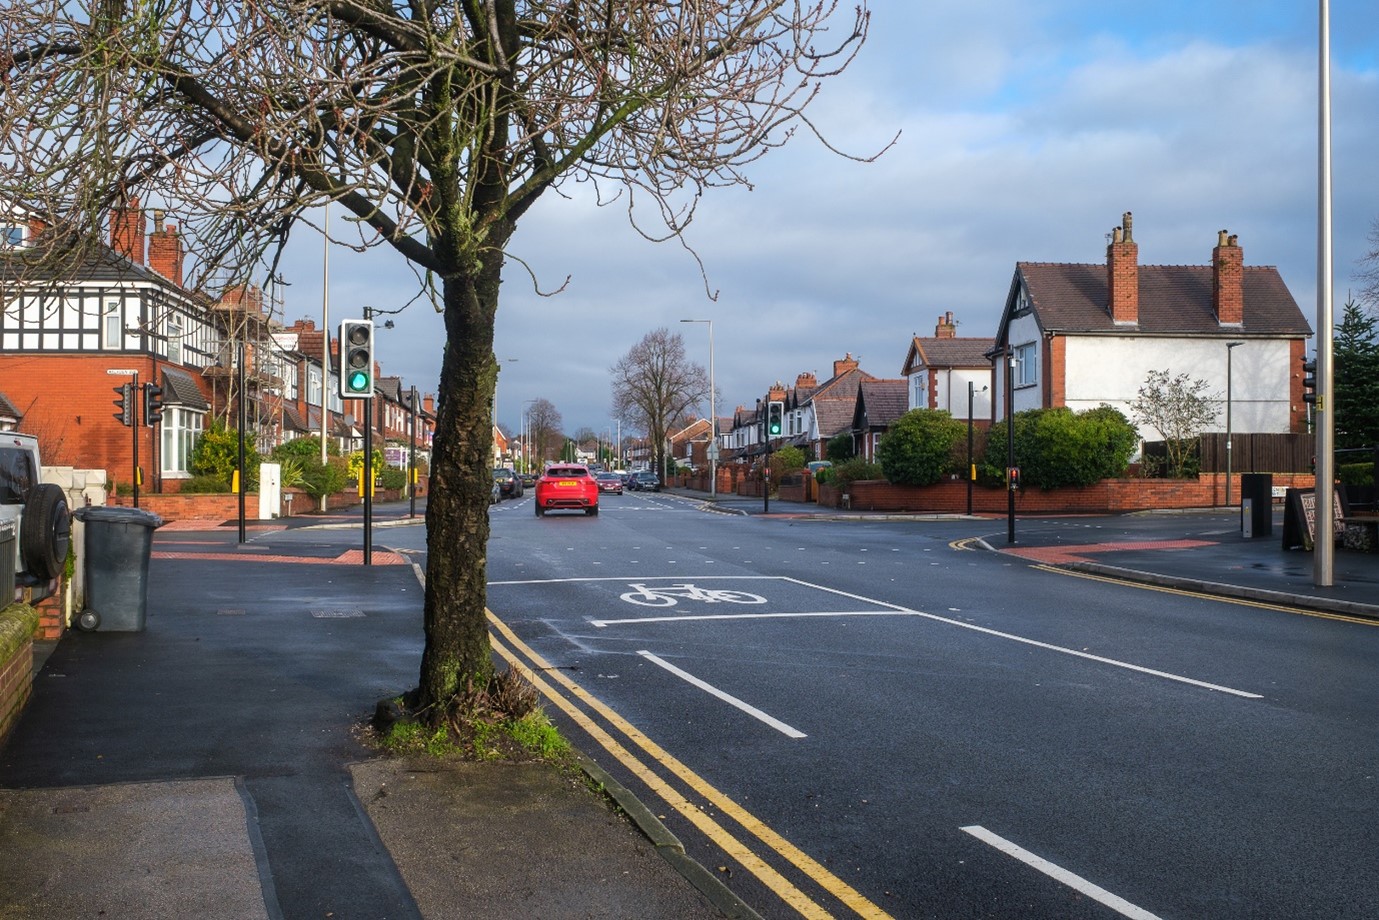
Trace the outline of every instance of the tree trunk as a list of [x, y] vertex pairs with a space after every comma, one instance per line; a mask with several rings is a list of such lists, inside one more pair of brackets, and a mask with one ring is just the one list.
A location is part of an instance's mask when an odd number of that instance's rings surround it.
[[498, 370], [493, 355], [493, 335], [502, 261], [501, 255], [489, 255], [475, 277], [450, 278], [443, 283], [447, 344], [442, 364], [432, 464], [433, 475], [426, 516], [428, 546], [424, 625], [426, 641], [415, 708], [427, 713], [429, 722], [440, 718], [450, 701], [468, 686], [483, 689], [494, 674], [486, 617], [486, 550], [489, 533], [488, 510], [492, 476], [492, 403]]

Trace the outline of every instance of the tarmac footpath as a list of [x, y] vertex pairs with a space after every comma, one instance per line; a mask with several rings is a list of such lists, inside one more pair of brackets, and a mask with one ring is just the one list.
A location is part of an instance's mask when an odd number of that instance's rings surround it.
[[0, 753], [0, 914], [3, 920], [82, 918], [338, 918], [701, 918], [752, 915], [750, 909], [712, 889], [705, 896], [661, 854], [653, 842], [581, 779], [540, 764], [453, 764], [380, 757], [362, 741], [362, 723], [378, 701], [415, 684], [422, 645], [422, 591], [410, 563], [395, 554], [375, 550], [370, 567], [328, 545], [294, 544], [288, 556], [256, 543], [237, 544], [235, 527], [154, 533], [145, 631], [68, 633], [43, 661], [29, 706]]

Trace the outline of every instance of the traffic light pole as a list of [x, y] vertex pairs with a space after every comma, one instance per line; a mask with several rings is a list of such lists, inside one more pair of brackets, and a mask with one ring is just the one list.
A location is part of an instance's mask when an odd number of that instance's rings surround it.
[[763, 480], [764, 485], [763, 492], [764, 505], [763, 512], [765, 514], [769, 513], [769, 496], [771, 488], [771, 467], [770, 463], [771, 455], [771, 440], [768, 433], [766, 440], [765, 464]]
[[131, 408], [132, 454], [132, 500], [134, 509], [139, 507], [139, 427], [140, 415], [137, 409], [137, 395], [140, 391], [139, 378], [137, 371], [133, 374], [132, 387], [130, 392]]

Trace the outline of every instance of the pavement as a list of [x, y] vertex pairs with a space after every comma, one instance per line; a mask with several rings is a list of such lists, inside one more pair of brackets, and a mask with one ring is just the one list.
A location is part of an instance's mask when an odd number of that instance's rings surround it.
[[[371, 567], [336, 543], [294, 541], [286, 551], [265, 538], [239, 543], [236, 522], [176, 522], [154, 532], [145, 630], [75, 633], [39, 648], [34, 697], [0, 754], [0, 920], [39, 918], [461, 918], [645, 918], [754, 917], [754, 911], [693, 860], [648, 809], [586, 758], [583, 769], [563, 772], [544, 764], [462, 763], [384, 757], [366, 743], [364, 723], [377, 701], [414, 686], [422, 638], [420, 574], [409, 558], [382, 549], [387, 537], [375, 533]], [[1331, 585], [1318, 587], [1313, 553], [1282, 548], [1280, 511], [1270, 535], [1249, 539], [1232, 510], [1016, 519], [997, 517], [843, 512], [773, 500], [772, 516], [867, 523], [933, 520], [974, 546], [1094, 574], [1379, 622], [1379, 554], [1337, 549]], [[679, 490], [678, 495], [723, 513], [761, 514], [762, 502]], [[376, 507], [375, 526], [420, 526], [401, 503]], [[271, 526], [359, 526], [357, 515], [275, 521]]]

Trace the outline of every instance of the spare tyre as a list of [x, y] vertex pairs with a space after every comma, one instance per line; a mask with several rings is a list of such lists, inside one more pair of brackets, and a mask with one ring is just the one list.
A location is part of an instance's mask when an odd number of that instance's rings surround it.
[[20, 536], [20, 550], [25, 571], [40, 580], [48, 580], [61, 574], [64, 569], [69, 549], [71, 533], [71, 518], [65, 493], [58, 485], [48, 483], [38, 485], [31, 490], [23, 511]]

